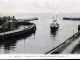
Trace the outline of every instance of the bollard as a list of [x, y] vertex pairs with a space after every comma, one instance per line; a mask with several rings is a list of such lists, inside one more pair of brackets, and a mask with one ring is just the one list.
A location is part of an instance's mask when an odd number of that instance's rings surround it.
[[78, 25], [78, 31], [80, 31], [80, 25]]
[[73, 31], [73, 39], [74, 37], [74, 29]]

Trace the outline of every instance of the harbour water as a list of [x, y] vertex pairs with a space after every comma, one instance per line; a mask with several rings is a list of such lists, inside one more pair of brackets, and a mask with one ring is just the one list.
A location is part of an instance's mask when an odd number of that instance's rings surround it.
[[[64, 14], [63, 15], [61, 14], [58, 15], [57, 20], [57, 21], [60, 25], [59, 29], [55, 32], [51, 33], [53, 32], [50, 32], [50, 25], [53, 21], [52, 17], [56, 15], [52, 14], [40, 14], [38, 15], [37, 13], [37, 17], [40, 19], [35, 21], [30, 21], [36, 24], [37, 29], [35, 33], [29, 34], [29, 36], [25, 36], [24, 38], [24, 36], [19, 38], [15, 38], [11, 40], [7, 40], [7, 38], [5, 41], [1, 41], [0, 44], [0, 54], [44, 54], [50, 50], [54, 48], [66, 40], [71, 36], [78, 31], [77, 28], [78, 28], [78, 24], [80, 24], [80, 21], [68, 20], [64, 20], [62, 19], [64, 15], [68, 16], [73, 16], [74, 18], [75, 14], [74, 17], [72, 13], [72, 15], [68, 15]], [[27, 15], [29, 14], [25, 15], [25, 13], [21, 18], [35, 17], [34, 16], [36, 15], [34, 14]], [[14, 16], [18, 16], [18, 15], [16, 15]], [[19, 17], [20, 19], [20, 15], [19, 16], [18, 19]], [[78, 15], [77, 15], [78, 17], [80, 16]]]

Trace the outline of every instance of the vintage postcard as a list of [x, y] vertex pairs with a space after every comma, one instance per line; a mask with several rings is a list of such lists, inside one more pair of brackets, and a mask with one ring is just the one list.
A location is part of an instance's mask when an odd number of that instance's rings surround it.
[[[42, 1], [30, 0], [0, 0], [0, 54], [22, 54], [37, 55], [34, 57], [44, 57], [45, 56], [51, 58], [56, 56], [54, 56], [55, 54], [59, 55], [63, 55], [61, 54], [67, 55], [68, 58], [70, 56], [66, 54], [73, 54], [77, 56], [78, 57], [76, 54], [80, 54], [80, 1], [78, 0], [40, 0]], [[63, 56], [57, 56], [60, 57], [65, 57]], [[43, 56], [38, 56], [40, 55], [45, 55]], [[13, 56], [8, 56], [11, 57]], [[30, 55], [29, 57], [31, 57]]]

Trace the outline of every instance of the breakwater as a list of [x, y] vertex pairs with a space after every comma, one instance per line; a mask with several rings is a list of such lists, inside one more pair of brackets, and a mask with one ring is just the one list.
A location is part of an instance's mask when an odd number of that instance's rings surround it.
[[[20, 22], [18, 23], [17, 21], [17, 24], [21, 25], [17, 28], [19, 29], [14, 30], [1, 33], [0, 34], [0, 40], [2, 40], [8, 38], [16, 37], [21, 35], [27, 33], [27, 34], [35, 31], [36, 29], [36, 25], [34, 23], [24, 22], [26, 23]], [[23, 25], [25, 26], [22, 26]]]
[[76, 18], [68, 17], [63, 17], [63, 20], [80, 20], [80, 18]]

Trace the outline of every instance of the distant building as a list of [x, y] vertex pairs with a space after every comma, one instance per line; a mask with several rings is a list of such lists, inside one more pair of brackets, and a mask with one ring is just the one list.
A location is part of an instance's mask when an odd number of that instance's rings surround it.
[[[7, 18], [7, 16], [3, 16], [2, 20], [0, 21], [3, 21], [3, 24], [0, 25], [0, 30], [10, 31], [11, 30], [15, 30], [18, 26], [17, 25], [17, 21], [14, 16], [12, 17], [8, 16]], [[1, 30], [1, 28], [2, 28], [2, 29]]]

